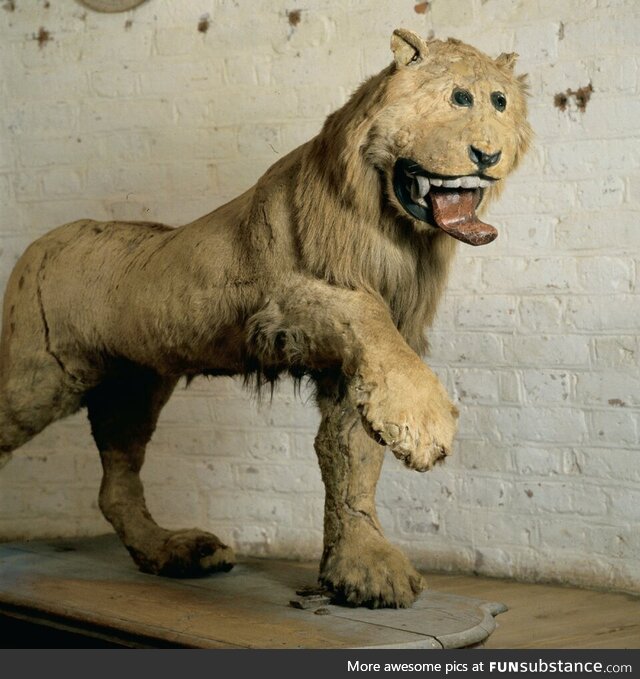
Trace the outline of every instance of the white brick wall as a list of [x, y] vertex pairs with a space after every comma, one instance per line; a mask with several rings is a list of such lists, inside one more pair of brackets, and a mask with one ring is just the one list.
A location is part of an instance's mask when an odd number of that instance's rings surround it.
[[[156, 219], [178, 224], [204, 213], [248, 187], [272, 162], [316, 132], [326, 114], [341, 103], [359, 81], [389, 62], [389, 32], [400, 25], [442, 38], [452, 34], [494, 54], [511, 49], [521, 53], [519, 67], [532, 75], [531, 119], [538, 136], [533, 151], [491, 214], [502, 235], [494, 244], [475, 250], [463, 247], [431, 337], [432, 363], [462, 408], [456, 453], [443, 468], [424, 476], [410, 473], [390, 457], [378, 493], [381, 516], [390, 536], [425, 566], [640, 590], [640, 369], [640, 223], [640, 113], [638, 85], [640, 6], [636, 0], [433, 0], [425, 15], [414, 12], [414, 0], [307, 0], [295, 28], [288, 21], [289, 0], [240, 3], [229, 0], [151, 0], [129, 14], [98, 15], [68, 0], [15, 0], [15, 12], [0, 10], [0, 283], [28, 242], [58, 224], [83, 216]], [[256, 406], [235, 381], [224, 379], [178, 391], [165, 410], [144, 471], [152, 509], [163, 524], [211, 527], [243, 551], [257, 554], [318, 556], [321, 544], [322, 488], [311, 445], [318, 415], [285, 384], [271, 405]], [[23, 449], [0, 474], [0, 534], [5, 537], [95, 534], [108, 529], [95, 504], [100, 468], [83, 414], [53, 426]], [[571, 101], [564, 113], [554, 106], [554, 95], [592, 83], [594, 91], [584, 113]], [[33, 38], [42, 26], [52, 39], [41, 47]], [[207, 14], [210, 29], [204, 34], [196, 26]]]

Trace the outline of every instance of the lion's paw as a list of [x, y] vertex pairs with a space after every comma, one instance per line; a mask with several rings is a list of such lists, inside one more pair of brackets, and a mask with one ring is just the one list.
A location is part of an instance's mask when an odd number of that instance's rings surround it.
[[142, 571], [159, 575], [182, 578], [199, 577], [216, 571], [229, 571], [235, 563], [235, 556], [233, 550], [225, 545], [213, 534], [194, 529], [169, 532], [159, 547], [146, 554], [141, 554], [139, 550], [129, 549], [134, 559]]
[[427, 471], [451, 452], [457, 424], [458, 411], [450, 401], [442, 385], [428, 373], [425, 380], [419, 380], [420, 375], [392, 371], [383, 381], [384, 386], [378, 386], [366, 391], [365, 396], [360, 399], [359, 407], [364, 427], [378, 443], [388, 446], [397, 458], [403, 461], [409, 468], [422, 472]]
[[374, 547], [362, 552], [360, 544], [351, 545], [343, 543], [335, 547], [332, 553], [325, 559], [318, 581], [333, 594], [334, 602], [355, 606], [366, 606], [372, 608], [402, 608], [411, 606], [426, 585], [422, 576], [414, 568], [403, 553], [380, 538], [380, 543]]

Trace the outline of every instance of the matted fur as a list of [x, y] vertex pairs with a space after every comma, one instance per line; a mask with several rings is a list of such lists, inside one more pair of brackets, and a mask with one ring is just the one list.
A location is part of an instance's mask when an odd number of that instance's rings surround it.
[[[360, 87], [345, 105], [329, 117], [319, 135], [274, 164], [252, 189], [197, 221], [174, 230], [157, 224], [79, 221], [60, 227], [31, 244], [14, 269], [5, 296], [0, 364], [0, 454], [4, 458], [51, 422], [86, 406], [104, 467], [99, 505], [143, 571], [183, 577], [231, 567], [234, 553], [215, 536], [198, 530], [168, 531], [155, 524], [146, 507], [139, 472], [160, 411], [180, 376], [254, 374], [271, 381], [281, 372], [312, 376], [323, 418], [315, 445], [326, 488], [325, 543], [319, 580], [349, 603], [383, 606], [409, 606], [424, 584], [407, 559], [385, 540], [376, 515], [374, 496], [385, 444], [411, 468], [424, 472], [450, 452], [458, 414], [439, 381], [419, 357], [457, 244], [447, 233], [411, 217], [395, 196], [391, 177], [397, 158], [410, 157], [431, 172], [457, 176], [475, 171], [467, 149], [502, 150], [500, 161], [491, 171], [501, 181], [518, 163], [529, 141], [523, 80], [513, 76], [514, 54], [492, 59], [457, 41], [427, 43], [409, 31], [397, 30], [392, 39], [394, 62]], [[454, 86], [473, 92], [475, 106], [463, 110], [451, 103]], [[509, 106], [500, 113], [488, 101], [495, 89], [505, 93]], [[498, 191], [499, 180], [484, 201]]]

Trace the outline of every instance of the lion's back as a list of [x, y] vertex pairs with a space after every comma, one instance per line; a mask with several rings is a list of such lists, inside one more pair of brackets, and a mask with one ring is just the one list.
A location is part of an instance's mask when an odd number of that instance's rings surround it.
[[8, 282], [4, 300], [5, 315], [3, 326], [8, 327], [7, 313], [13, 309], [21, 309], [20, 315], [29, 327], [45, 312], [51, 341], [65, 337], [73, 337], [82, 343], [83, 338], [90, 344], [100, 334], [102, 325], [111, 323], [133, 293], [123, 285], [127, 272], [159, 246], [174, 229], [165, 225], [145, 222], [101, 222], [83, 219], [60, 226], [45, 234], [33, 242], [19, 259]]

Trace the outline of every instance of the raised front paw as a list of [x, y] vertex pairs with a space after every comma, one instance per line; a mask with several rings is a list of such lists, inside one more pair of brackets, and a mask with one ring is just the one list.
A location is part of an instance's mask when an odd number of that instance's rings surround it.
[[365, 429], [379, 443], [388, 446], [397, 458], [403, 461], [409, 468], [423, 472], [432, 468], [434, 464], [450, 454], [456, 430], [458, 410], [451, 402], [443, 386], [431, 371], [421, 362], [403, 370], [393, 369], [371, 382], [356, 385], [356, 398]]
[[343, 603], [354, 606], [367, 606], [373, 608], [397, 608], [410, 607], [425, 587], [424, 579], [413, 567], [405, 555], [381, 537], [374, 539], [343, 539], [324, 557], [319, 578], [319, 582], [333, 593], [335, 603]]

